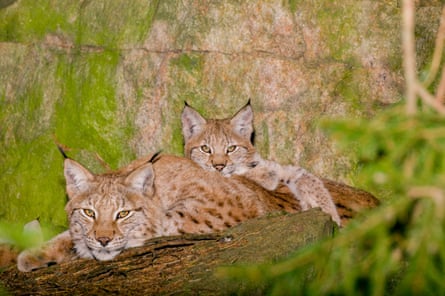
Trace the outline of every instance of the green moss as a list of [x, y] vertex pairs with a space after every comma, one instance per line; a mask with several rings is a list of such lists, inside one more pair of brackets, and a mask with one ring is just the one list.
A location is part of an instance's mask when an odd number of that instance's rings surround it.
[[63, 183], [62, 159], [53, 142], [50, 135], [43, 135], [30, 141], [23, 140], [6, 148], [7, 157], [2, 157], [3, 172], [0, 181], [0, 186], [4, 189], [0, 198], [2, 205], [0, 216], [2, 220], [24, 223], [39, 218], [43, 225], [49, 225], [62, 226], [66, 224], [66, 215], [64, 211], [64, 206], [66, 202]]
[[0, 41], [30, 42], [43, 39], [49, 33], [63, 34], [79, 45], [85, 44], [117, 49], [119, 46], [137, 43], [144, 41], [155, 17], [160, 1], [132, 1], [131, 5], [126, 1], [86, 1], [82, 2], [72, 1], [42, 0], [37, 3], [31, 0], [23, 0], [18, 3], [0, 11]]
[[199, 90], [202, 90], [204, 79], [203, 79], [204, 56], [200, 54], [184, 54], [179, 55], [171, 60], [170, 75], [171, 77], [175, 77], [174, 83], [169, 85], [169, 93], [173, 95], [169, 98], [169, 109], [164, 114], [169, 117], [164, 119], [166, 123], [175, 125], [179, 130], [180, 120], [178, 116], [182, 111], [185, 101], [191, 105], [205, 116], [207, 116], [208, 106], [208, 98], [203, 98], [203, 97]]
[[283, 0], [283, 5], [289, 8], [292, 13], [295, 13], [297, 11], [298, 3], [301, 1], [299, 0]]
[[361, 102], [359, 94], [360, 94], [357, 83], [354, 78], [354, 72], [353, 67], [346, 67], [343, 73], [343, 77], [341, 78], [336, 86], [335, 91], [335, 95], [337, 95], [346, 101], [350, 103], [352, 108], [356, 110], [361, 110], [362, 106], [361, 107]]
[[5, 9], [0, 10], [0, 40], [5, 41], [30, 42], [41, 39], [49, 33], [54, 33], [58, 31], [69, 31], [73, 29], [74, 24], [70, 17], [75, 14], [78, 6], [77, 2], [69, 1], [41, 0], [37, 3], [32, 0], [23, 0]]
[[169, 151], [168, 152], [173, 154], [180, 155], [184, 155], [184, 149], [183, 145], [184, 145], [183, 141], [182, 130], [180, 124], [175, 124], [172, 129], [172, 132], [171, 141], [165, 145], [168, 149]]
[[[331, 57], [337, 60], [343, 60], [351, 55], [351, 51], [354, 47], [358, 32], [357, 31], [357, 9], [356, 5], [338, 5], [331, 1], [324, 1], [323, 9], [317, 10], [317, 19], [321, 28], [320, 32], [322, 36], [321, 39], [326, 41], [326, 43], [329, 48]], [[334, 22], [331, 20], [338, 20]]]
[[116, 114], [117, 110], [117, 101], [115, 90], [116, 85], [115, 74], [117, 65], [119, 61], [119, 54], [114, 52], [103, 52], [99, 54], [79, 55], [70, 61], [65, 57], [61, 57], [56, 75], [63, 81], [62, 96], [56, 105], [55, 126], [55, 133], [60, 141], [69, 146], [96, 152], [108, 163], [114, 168], [118, 167], [122, 154], [128, 151], [128, 134], [132, 133], [132, 127], [121, 127]]
[[109, 48], [118, 48], [125, 45], [126, 46], [144, 41], [150, 29], [157, 12], [160, 0], [152, 1], [133, 1], [130, 3], [127, 1], [119, 0], [117, 1], [99, 1], [83, 2], [86, 4], [80, 7], [80, 11], [77, 34], [77, 44], [92, 44]]
[[267, 123], [263, 121], [263, 122], [260, 123], [259, 130], [261, 130], [261, 137], [262, 135], [261, 141], [256, 140], [255, 143], [254, 143], [261, 155], [266, 158], [269, 156], [270, 152], [270, 144], [271, 146], [269, 135], [269, 129]]
[[204, 60], [203, 56], [199, 54], [185, 54], [185, 53], [180, 55], [176, 58], [172, 59], [172, 65], [179, 67], [182, 69], [186, 70], [188, 72], [198, 72], [202, 71]]
[[[0, 163], [1, 163], [0, 186], [3, 190], [0, 200], [3, 206], [0, 212], [0, 220], [21, 223], [25, 223], [39, 217], [43, 225], [62, 227], [66, 225], [66, 216], [64, 208], [66, 202], [63, 173], [63, 160], [54, 143], [54, 137], [63, 144], [73, 149], [67, 151], [70, 156], [80, 161], [95, 172], [103, 171], [104, 167], [97, 158], [96, 153], [115, 169], [134, 156], [128, 144], [134, 133], [134, 127], [126, 117], [118, 115], [120, 110], [116, 95], [116, 84], [115, 73], [121, 57], [115, 52], [102, 52], [98, 54], [56, 55], [51, 67], [43, 66], [32, 71], [27, 66], [17, 68], [19, 79], [15, 99], [7, 99], [5, 89], [0, 90], [3, 95], [1, 99], [0, 119], [4, 128], [0, 129], [1, 146]], [[47, 98], [55, 93], [58, 97]], [[29, 62], [24, 58], [24, 65]], [[33, 55], [28, 58], [33, 60]]]
[[[161, 20], [173, 25], [175, 26], [169, 27], [175, 32], [169, 32], [170, 35], [174, 36], [174, 44], [175, 48], [191, 48], [195, 46], [200, 46], [203, 40], [214, 24], [211, 16], [209, 16], [209, 11], [212, 7], [221, 5], [226, 2], [217, 1], [213, 2], [195, 1], [197, 2], [165, 1], [159, 1], [159, 5], [156, 14], [156, 19]], [[187, 12], [186, 18], [183, 12]]]

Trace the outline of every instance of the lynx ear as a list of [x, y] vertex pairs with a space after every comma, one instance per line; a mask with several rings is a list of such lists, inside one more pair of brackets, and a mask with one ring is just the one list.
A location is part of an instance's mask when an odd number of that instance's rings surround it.
[[181, 118], [182, 124], [182, 131], [185, 142], [189, 141], [191, 137], [195, 135], [200, 133], [203, 129], [204, 126], [207, 122], [205, 118], [203, 117], [195, 110], [186, 103], [185, 102], [185, 106], [182, 112]]
[[64, 162], [64, 173], [66, 181], [66, 188], [69, 198], [71, 198], [78, 194], [87, 191], [90, 185], [90, 182], [94, 180], [94, 175], [81, 165], [73, 160], [67, 158]]
[[133, 189], [140, 193], [144, 195], [153, 195], [154, 189], [153, 190], [154, 180], [154, 172], [153, 168], [152, 163], [148, 163], [143, 165], [135, 170], [125, 179], [125, 183]]
[[250, 99], [248, 103], [246, 106], [245, 106], [234, 115], [231, 120], [231, 124], [233, 128], [234, 132], [235, 132], [244, 138], [251, 141], [251, 137], [253, 132], [253, 112], [250, 103]]

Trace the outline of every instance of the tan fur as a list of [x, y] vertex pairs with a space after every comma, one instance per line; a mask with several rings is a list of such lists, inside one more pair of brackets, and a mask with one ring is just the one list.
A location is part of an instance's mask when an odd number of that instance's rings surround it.
[[273, 211], [297, 212], [301, 209], [296, 201], [280, 194], [271, 195], [268, 191], [242, 177], [225, 178], [217, 172], [206, 172], [190, 160], [173, 156], [162, 155], [154, 164], [147, 162], [149, 158], [141, 159], [116, 172], [99, 175], [93, 174], [76, 162], [69, 159], [65, 159], [65, 175], [69, 200], [66, 207], [70, 225], [69, 230], [57, 236], [41, 248], [22, 252], [18, 259], [18, 268], [22, 271], [29, 271], [78, 257], [111, 260], [124, 249], [143, 245], [150, 238], [161, 236], [179, 235], [185, 233], [207, 233], [219, 231], [235, 225], [245, 220], [260, 216]]
[[269, 190], [275, 190], [282, 184], [286, 185], [299, 202], [302, 209], [306, 210], [310, 208], [319, 207], [325, 212], [330, 215], [337, 224], [341, 226], [341, 221], [335, 205], [329, 192], [319, 178], [311, 174], [302, 168], [294, 166], [284, 166], [272, 161], [263, 159], [257, 152], [251, 141], [253, 130], [253, 113], [249, 103], [231, 118], [221, 119], [206, 119], [190, 106], [186, 105], [182, 113], [182, 127], [185, 145], [185, 156], [191, 159], [207, 171], [218, 172], [227, 177], [235, 175], [244, 176]]
[[0, 268], [6, 267], [15, 264], [17, 260], [17, 256], [19, 252], [17, 248], [14, 246], [10, 244], [2, 243], [4, 244], [0, 244]]

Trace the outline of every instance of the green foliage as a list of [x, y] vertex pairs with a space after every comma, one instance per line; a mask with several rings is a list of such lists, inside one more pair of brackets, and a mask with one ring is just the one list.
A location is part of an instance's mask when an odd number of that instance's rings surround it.
[[42, 243], [46, 240], [52, 237], [62, 230], [58, 229], [53, 229], [45, 227], [41, 227], [38, 221], [35, 220], [30, 223], [37, 223], [37, 225], [29, 226], [30, 222], [24, 228], [21, 224], [0, 222], [0, 243], [4, 244], [3, 243], [14, 246], [18, 249], [21, 250], [37, 246]]
[[444, 119], [434, 114], [423, 113], [416, 117], [407, 117], [400, 108], [396, 107], [381, 113], [371, 120], [366, 119], [331, 121], [325, 126], [344, 148], [354, 153], [357, 164], [357, 182], [366, 186], [372, 191], [382, 193], [387, 192], [385, 203], [377, 209], [358, 219], [353, 221], [334, 238], [314, 244], [298, 251], [295, 255], [286, 260], [280, 262], [255, 266], [223, 268], [218, 271], [221, 277], [248, 281], [252, 287], [265, 286], [263, 293], [273, 295], [439, 295], [445, 294], [445, 284], [442, 279], [445, 269], [445, 186], [443, 181], [445, 169], [445, 131], [443, 127]]
[[356, 185], [374, 193], [381, 198], [397, 195], [405, 195], [412, 186], [429, 184], [439, 186], [444, 183], [445, 173], [445, 137], [444, 118], [432, 113], [421, 113], [415, 117], [406, 117], [401, 105], [380, 114], [371, 120], [365, 118], [353, 120], [341, 120], [324, 124], [326, 130], [331, 133], [343, 149], [349, 150], [357, 166], [358, 174], [353, 177]]

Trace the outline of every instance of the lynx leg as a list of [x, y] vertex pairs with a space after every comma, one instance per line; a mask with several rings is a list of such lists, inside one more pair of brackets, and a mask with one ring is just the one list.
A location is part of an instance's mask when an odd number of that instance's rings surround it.
[[310, 208], [320, 207], [322, 211], [330, 215], [334, 222], [341, 226], [341, 220], [336, 207], [330, 194], [323, 184], [322, 180], [301, 168], [293, 167], [290, 166], [285, 168], [289, 177], [286, 182], [290, 190], [300, 202], [303, 210], [306, 210]]
[[282, 169], [280, 165], [274, 162], [262, 159], [258, 156], [258, 161], [256, 161], [256, 167], [249, 168], [241, 172], [243, 173], [235, 172], [239, 175], [241, 175], [253, 181], [264, 188], [271, 191], [275, 190], [278, 186], [282, 177], [281, 174]]

